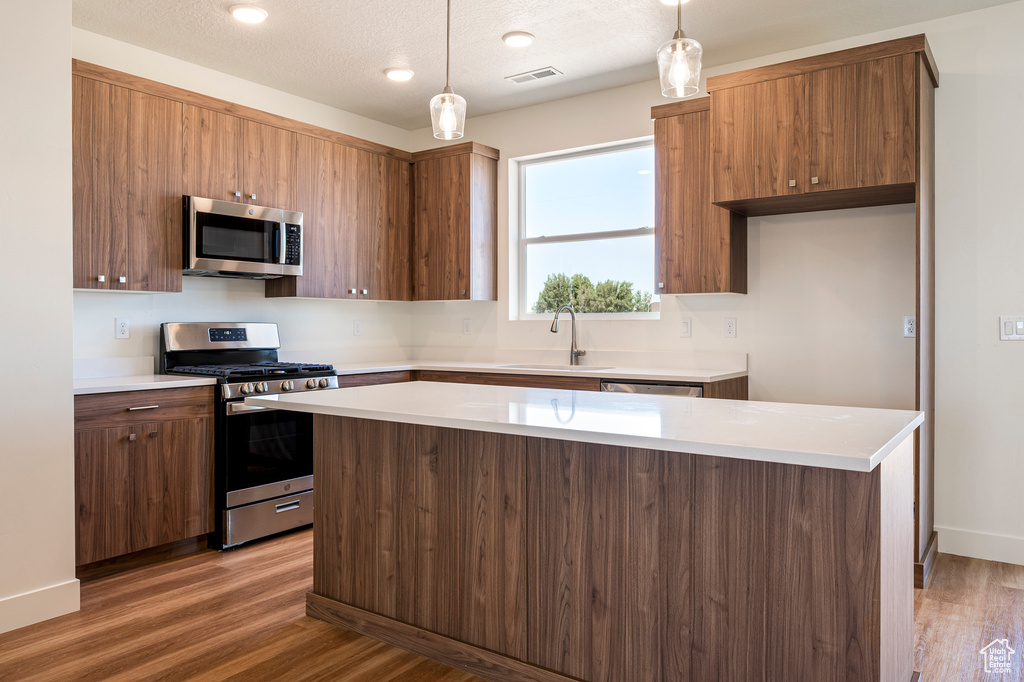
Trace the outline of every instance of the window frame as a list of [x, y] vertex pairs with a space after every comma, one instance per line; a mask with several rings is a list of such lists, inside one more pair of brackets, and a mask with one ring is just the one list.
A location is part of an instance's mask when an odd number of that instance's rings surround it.
[[[533, 313], [526, 299], [527, 279], [527, 247], [534, 244], [557, 243], [566, 243], [582, 241], [602, 241], [607, 239], [650, 236], [655, 236], [655, 226], [553, 236], [526, 237], [525, 185], [526, 168], [530, 166], [583, 157], [654, 147], [654, 136], [574, 150], [555, 152], [516, 160], [518, 168], [517, 198], [518, 298], [518, 320], [537, 320], [550, 318], [552, 313]], [[652, 266], [652, 283], [654, 301], [650, 312], [601, 313], [577, 313], [578, 317], [589, 319], [629, 320], [634, 319], [660, 319], [659, 295], [654, 286], [656, 262]]]

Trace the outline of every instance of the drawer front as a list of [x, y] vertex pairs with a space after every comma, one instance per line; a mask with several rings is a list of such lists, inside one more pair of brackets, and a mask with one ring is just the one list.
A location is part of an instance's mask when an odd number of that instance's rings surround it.
[[207, 386], [84, 395], [75, 396], [75, 428], [79, 430], [93, 428], [105, 428], [136, 423], [185, 419], [213, 418], [215, 386]]
[[393, 372], [381, 372], [365, 374], [343, 375], [338, 376], [338, 382], [339, 388], [406, 382], [410, 381], [412, 372], [408, 371], [395, 371]]
[[313, 523], [313, 490], [295, 495], [281, 497], [242, 507], [224, 511], [224, 530], [223, 545], [227, 547]]
[[420, 381], [427, 381], [453, 383], [463, 383], [520, 387], [547, 388], [570, 390], [577, 390], [600, 391], [601, 378], [593, 377], [583, 377], [536, 375], [525, 375], [494, 373], [471, 373], [425, 370], [421, 370], [416, 373], [416, 379]]

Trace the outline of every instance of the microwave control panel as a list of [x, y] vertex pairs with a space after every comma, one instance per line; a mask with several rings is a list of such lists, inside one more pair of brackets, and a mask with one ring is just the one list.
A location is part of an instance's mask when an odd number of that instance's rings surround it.
[[286, 224], [286, 238], [285, 265], [301, 265], [301, 226], [293, 224]]

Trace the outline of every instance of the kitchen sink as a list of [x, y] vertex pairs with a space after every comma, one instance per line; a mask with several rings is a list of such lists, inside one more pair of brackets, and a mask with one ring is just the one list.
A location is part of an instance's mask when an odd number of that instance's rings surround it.
[[580, 365], [576, 366], [565, 364], [508, 364], [506, 365], [498, 365], [497, 368], [514, 369], [541, 370], [557, 370], [580, 371], [592, 371], [614, 369], [610, 366]]

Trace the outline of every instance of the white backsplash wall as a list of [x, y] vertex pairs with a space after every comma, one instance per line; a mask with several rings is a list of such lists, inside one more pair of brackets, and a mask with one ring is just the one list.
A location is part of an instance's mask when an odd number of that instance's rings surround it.
[[[645, 350], [654, 351], [737, 352], [748, 353], [750, 398], [760, 400], [913, 409], [915, 340], [903, 338], [903, 316], [915, 313], [915, 208], [911, 205], [756, 218], [748, 223], [748, 295], [728, 294], [662, 297], [659, 319], [614, 321], [580, 318], [578, 324], [579, 346], [589, 351]], [[563, 318], [558, 335], [549, 332], [550, 320], [510, 320], [505, 302], [415, 303], [414, 354], [425, 355], [430, 347], [461, 349], [493, 348], [563, 350], [568, 358], [570, 321]], [[724, 339], [724, 318], [737, 318], [737, 338]], [[680, 338], [682, 319], [691, 319], [691, 338]], [[464, 335], [465, 319], [471, 320], [471, 335]]]
[[[283, 353], [289, 353], [289, 359], [316, 362], [359, 362], [404, 358], [412, 339], [411, 303], [401, 302], [345, 301], [308, 299], [265, 298], [263, 281], [217, 278], [183, 277], [183, 293], [139, 294], [76, 291], [74, 295], [74, 353], [76, 358], [159, 356], [159, 326], [161, 322], [201, 321], [206, 322], [241, 321], [274, 322], [279, 323]], [[127, 317], [130, 321], [130, 339], [115, 339], [115, 317]], [[355, 320], [361, 321], [361, 336], [354, 336]]]

